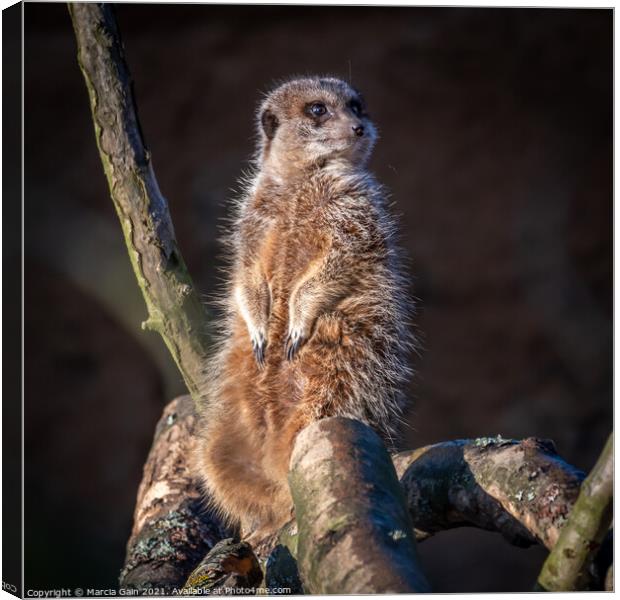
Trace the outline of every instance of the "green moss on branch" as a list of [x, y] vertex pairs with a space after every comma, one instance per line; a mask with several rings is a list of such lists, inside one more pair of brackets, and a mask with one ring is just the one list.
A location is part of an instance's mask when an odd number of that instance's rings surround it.
[[527, 546], [537, 541], [549, 548], [553, 547], [579, 492], [583, 474], [563, 461], [557, 454], [552, 442], [531, 438], [520, 441], [508, 440], [498, 437], [440, 443], [413, 451], [400, 453], [393, 458], [396, 469], [406, 494], [408, 506], [415, 525], [418, 539], [424, 539], [442, 530], [466, 524], [501, 533], [512, 545]]
[[538, 587], [548, 591], [569, 591], [587, 588], [589, 577], [588, 569], [594, 555], [599, 549], [612, 521], [613, 511], [613, 435], [610, 436], [594, 468], [583, 483], [579, 496], [557, 541], [544, 564], [538, 580]]
[[309, 593], [388, 593], [429, 591], [429, 587], [418, 563], [414, 533], [403, 495], [391, 459], [379, 437], [366, 425], [350, 419], [334, 417], [321, 420], [307, 427], [298, 435], [291, 460], [289, 482], [295, 506], [298, 535], [289, 532], [280, 537], [295, 551], [303, 588]]
[[120, 220], [132, 266], [149, 314], [144, 326], [160, 333], [180, 370], [194, 401], [199, 398], [205, 382], [204, 371], [207, 358], [208, 339], [206, 314], [195, 289], [177, 244], [167, 202], [160, 192], [152, 166], [150, 153], [144, 144], [132, 89], [130, 73], [125, 62], [122, 45], [111, 4], [89, 3], [68, 3], [77, 42], [78, 60], [88, 91], [97, 144], [113, 202]]

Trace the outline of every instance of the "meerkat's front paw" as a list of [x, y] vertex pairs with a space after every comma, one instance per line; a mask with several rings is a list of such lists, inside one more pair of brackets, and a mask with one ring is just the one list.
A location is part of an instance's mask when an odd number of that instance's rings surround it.
[[258, 368], [261, 369], [265, 366], [265, 359], [266, 339], [264, 331], [261, 329], [256, 329], [250, 333], [252, 348], [253, 352]]
[[285, 353], [287, 361], [292, 361], [300, 348], [305, 342], [307, 338], [306, 337], [301, 329], [294, 328], [289, 331], [285, 346]]

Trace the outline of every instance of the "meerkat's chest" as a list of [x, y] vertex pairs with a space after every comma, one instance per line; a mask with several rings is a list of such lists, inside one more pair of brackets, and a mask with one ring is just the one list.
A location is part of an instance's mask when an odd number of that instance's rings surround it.
[[260, 256], [263, 269], [273, 291], [286, 295], [296, 283], [316, 267], [335, 246], [352, 248], [356, 245], [359, 229], [357, 223], [366, 216], [357, 210], [353, 210], [338, 192], [325, 185], [315, 185], [293, 191], [288, 195], [280, 197], [276, 208], [271, 204], [269, 218], [262, 221], [269, 224], [263, 232], [263, 241], [260, 247]]
[[272, 288], [278, 288], [284, 291], [291, 288], [295, 283], [307, 273], [311, 266], [322, 260], [329, 251], [332, 244], [332, 235], [328, 228], [323, 226], [316, 220], [306, 218], [293, 221], [284, 220], [275, 222], [266, 234], [261, 251], [261, 262], [266, 276]]

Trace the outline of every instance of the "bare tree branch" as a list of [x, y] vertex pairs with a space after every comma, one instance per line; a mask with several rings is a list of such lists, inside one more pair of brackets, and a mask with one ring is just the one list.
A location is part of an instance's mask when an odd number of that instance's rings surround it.
[[539, 588], [548, 591], [569, 591], [583, 589], [587, 586], [589, 578], [588, 568], [594, 555], [599, 549], [612, 521], [613, 513], [612, 499], [613, 491], [613, 433], [609, 438], [594, 468], [583, 483], [579, 496], [557, 541], [544, 564], [538, 579]]
[[290, 464], [289, 481], [294, 503], [298, 529], [297, 558], [301, 579], [307, 593], [330, 594], [425, 592], [431, 591], [418, 562], [412, 525], [391, 459], [378, 435], [369, 427], [357, 421], [332, 416], [309, 425], [297, 436]]
[[[473, 526], [500, 532], [509, 542], [521, 546], [539, 542], [550, 548], [554, 546], [578, 496], [583, 475], [556, 455], [552, 443], [529, 438], [520, 442], [498, 438], [484, 438], [442, 443], [393, 456], [393, 460], [418, 541], [446, 529], [462, 526]], [[195, 415], [192, 401], [186, 396], [173, 401], [165, 410], [157, 428], [154, 444], [147, 462], [137, 501], [132, 536], [128, 544], [127, 561], [121, 577], [121, 586], [147, 588], [159, 582], [169, 588], [182, 587], [190, 573], [216, 542], [229, 535], [199, 501], [199, 485], [186, 463], [192, 450]], [[339, 521], [347, 534], [351, 515], [365, 513], [372, 522], [374, 515], [369, 497], [355, 491], [368, 484], [367, 494], [384, 486], [393, 493], [393, 483], [383, 447], [365, 442], [358, 450], [353, 434], [343, 435], [339, 442], [335, 433], [324, 443], [306, 442], [300, 438], [292, 471], [292, 489], [297, 495], [298, 519], [309, 523], [302, 553], [297, 523], [292, 522], [280, 532], [254, 544], [254, 551], [266, 567], [266, 584], [271, 587], [289, 587], [294, 591], [300, 591], [296, 560], [300, 561], [302, 579], [315, 577], [309, 565], [323, 563], [312, 540], [325, 549], [339, 534], [328, 534], [330, 524]], [[375, 559], [367, 551], [367, 540], [361, 546], [364, 577]], [[398, 507], [397, 495], [379, 500], [376, 509], [382, 515], [385, 507]], [[313, 425], [319, 431], [306, 434], [311, 437], [330, 437], [322, 429], [328, 421], [320, 421]], [[334, 568], [352, 569], [352, 557], [332, 561]], [[342, 493], [342, 501], [330, 505], [326, 498]], [[336, 544], [328, 555], [335, 556], [341, 551], [341, 544]], [[312, 524], [313, 514], [322, 518]], [[312, 463], [325, 468], [312, 470]], [[307, 452], [309, 463], [301, 462]]]
[[577, 498], [584, 475], [558, 457], [552, 442], [529, 438], [519, 442], [498, 437], [446, 442], [399, 454], [394, 457], [394, 463], [406, 493], [409, 507], [419, 537], [427, 537], [443, 529], [467, 525], [500, 532], [508, 541], [524, 547], [536, 541], [549, 548], [553, 547], [572, 507]]
[[214, 515], [205, 510], [200, 489], [189, 468], [188, 457], [192, 454], [196, 440], [194, 433], [196, 417], [192, 400], [189, 396], [183, 396], [171, 402], [165, 409], [157, 425], [153, 444], [144, 467], [143, 478], [139, 488], [134, 516], [133, 529], [127, 545], [126, 562], [120, 576], [120, 587], [124, 589], [163, 589], [167, 594], [182, 588], [192, 570], [217, 542], [230, 534]]
[[208, 595], [232, 593], [232, 589], [237, 593], [255, 594], [263, 578], [263, 573], [250, 545], [246, 542], [238, 542], [231, 538], [227, 538], [215, 545], [190, 575], [182, 591], [191, 595]]
[[113, 201], [120, 219], [133, 269], [147, 306], [148, 318], [142, 326], [160, 333], [180, 370], [192, 396], [197, 399], [204, 381], [208, 341], [205, 312], [178, 248], [167, 204], [159, 189], [152, 166], [150, 152], [145, 148], [136, 109], [130, 73], [126, 65], [120, 37], [110, 4], [90, 3], [68, 3], [78, 48], [78, 59], [88, 90], [97, 143]]

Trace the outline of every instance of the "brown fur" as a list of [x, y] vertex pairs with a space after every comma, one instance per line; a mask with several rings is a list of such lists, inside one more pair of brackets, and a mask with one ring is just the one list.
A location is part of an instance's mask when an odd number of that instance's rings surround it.
[[[228, 290], [224, 298], [226, 316], [212, 370], [209, 397], [205, 404], [197, 466], [215, 506], [231, 521], [240, 521], [244, 529], [274, 529], [291, 517], [292, 504], [286, 480], [290, 455], [296, 434], [311, 421], [333, 415], [349, 416], [370, 424], [390, 443], [402, 409], [400, 389], [409, 372], [405, 358], [413, 342], [407, 326], [408, 305], [402, 271], [393, 242], [393, 226], [385, 207], [385, 193], [364, 168], [377, 135], [357, 92], [343, 82], [330, 78], [305, 78], [286, 83], [267, 96], [258, 113], [260, 142], [255, 171], [240, 202], [229, 240], [233, 253]], [[309, 106], [321, 102], [329, 112], [319, 117], [309, 113]], [[361, 125], [365, 129], [362, 136], [353, 129]]]

